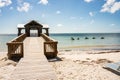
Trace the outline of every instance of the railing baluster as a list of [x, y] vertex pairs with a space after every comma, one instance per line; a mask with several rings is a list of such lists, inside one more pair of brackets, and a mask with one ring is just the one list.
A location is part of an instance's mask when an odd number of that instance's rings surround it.
[[56, 57], [58, 52], [57, 49], [57, 44], [58, 42], [44, 34], [41, 34], [41, 36], [45, 39], [44, 46], [44, 54], [45, 54], [47, 58], [52, 58]]
[[17, 58], [21, 57], [19, 58], [23, 57], [23, 53], [24, 55], [23, 51], [24, 53], [23, 49], [24, 51], [23, 46], [23, 41], [26, 37], [26, 35], [24, 34], [21, 35], [11, 41], [7, 43], [8, 47], [8, 54], [7, 54], [9, 59], [13, 59], [11, 58], [16, 57], [14, 58], [19, 57]]

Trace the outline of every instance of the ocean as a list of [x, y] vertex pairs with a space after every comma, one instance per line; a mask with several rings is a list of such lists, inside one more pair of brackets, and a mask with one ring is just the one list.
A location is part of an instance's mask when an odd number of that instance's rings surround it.
[[18, 35], [14, 34], [0, 34], [0, 52], [6, 52], [7, 51], [7, 47], [6, 43], [10, 41], [16, 37]]
[[83, 50], [84, 49], [93, 49], [100, 50], [98, 49], [103, 50], [110, 50], [108, 49], [113, 50], [120, 50], [120, 33], [73, 33], [69, 34], [71, 33], [67, 34], [66, 33], [64, 34], [51, 34], [50, 36], [55, 39], [58, 40], [59, 44], [58, 42], [58, 48], [60, 49], [73, 48], [71, 49], [76, 48], [78, 48]]
[[[59, 33], [55, 34], [50, 34], [50, 38], [51, 37], [58, 41], [58, 49], [65, 49], [72, 48], [70, 49], [76, 48], [83, 49], [81, 50], [87, 49], [106, 50], [120, 50], [120, 33], [63, 33], [61, 34]], [[15, 38], [18, 35], [14, 34], [0, 34], [0, 52], [5, 52], [7, 51], [7, 47], [6, 43], [11, 40]]]

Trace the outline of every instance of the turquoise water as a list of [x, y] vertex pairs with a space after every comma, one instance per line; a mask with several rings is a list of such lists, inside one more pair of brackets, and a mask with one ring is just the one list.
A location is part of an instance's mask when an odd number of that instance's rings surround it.
[[7, 47], [6, 43], [11, 40], [15, 38], [17, 35], [13, 34], [0, 34], [0, 52], [6, 52], [7, 51]]
[[[81, 48], [81, 49], [85, 48], [96, 47], [94, 48], [98, 47], [97, 49], [101, 48], [104, 49], [119, 49], [120, 51], [120, 33], [83, 33], [75, 34], [77, 33], [74, 33], [70, 34], [50, 34], [51, 37], [58, 41], [58, 47], [59, 49], [70, 48]], [[16, 37], [18, 35], [13, 34], [9, 34], [9, 35], [6, 34], [2, 35], [1, 33], [0, 38], [0, 52], [8, 51], [7, 50], [7, 48], [6, 43]], [[73, 39], [75, 40], [71, 40], [71, 37], [75, 38]], [[101, 37], [104, 37], [104, 39], [101, 39]], [[87, 37], [89, 39], [84, 39]], [[94, 40], [93, 38], [94, 36]], [[79, 41], [78, 39], [79, 37]]]
[[[75, 33], [71, 34], [51, 34], [50, 36], [57, 40], [58, 40], [59, 44], [58, 45], [59, 48], [67, 48], [69, 47], [74, 48], [72, 47], [79, 48], [85, 48], [96, 47], [106, 49], [120, 49], [120, 33], [80, 33], [78, 34]], [[73, 40], [71, 40], [71, 37], [75, 39]], [[100, 38], [104, 37], [103, 38], [103, 39]], [[87, 40], [86, 38], [87, 36]]]

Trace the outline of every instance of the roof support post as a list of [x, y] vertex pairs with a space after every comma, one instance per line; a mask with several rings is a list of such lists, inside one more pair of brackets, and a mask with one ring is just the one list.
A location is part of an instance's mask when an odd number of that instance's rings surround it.
[[49, 36], [49, 28], [45, 28], [46, 32], [46, 35]]
[[18, 29], [18, 36], [22, 34], [21, 31], [23, 29], [19, 28]]

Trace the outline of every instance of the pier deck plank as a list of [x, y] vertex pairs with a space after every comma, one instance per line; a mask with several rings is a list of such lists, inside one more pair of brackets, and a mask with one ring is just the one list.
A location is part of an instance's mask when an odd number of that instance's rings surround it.
[[44, 39], [43, 41], [42, 37], [27, 37], [24, 42], [24, 58], [21, 59], [16, 67], [16, 68], [11, 76], [10, 80], [57, 80], [56, 74], [55, 73], [52, 67], [47, 60], [44, 54], [43, 49], [43, 45]]

